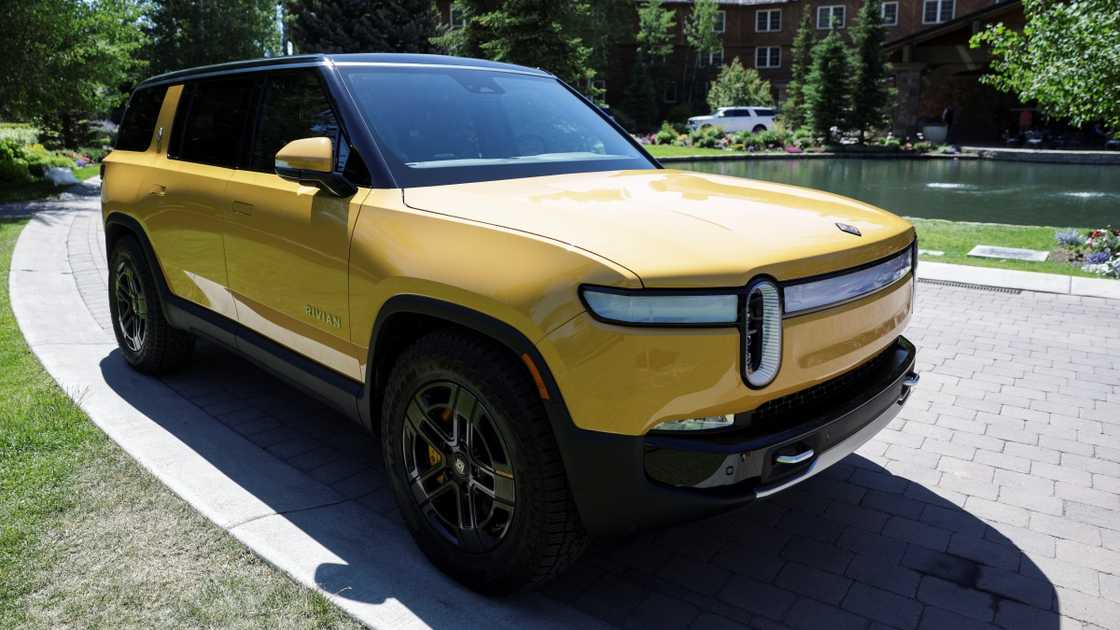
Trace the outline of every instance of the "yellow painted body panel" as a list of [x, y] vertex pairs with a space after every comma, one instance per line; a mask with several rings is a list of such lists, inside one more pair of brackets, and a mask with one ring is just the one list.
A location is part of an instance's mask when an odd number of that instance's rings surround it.
[[[763, 402], [822, 382], [858, 365], [896, 340], [913, 309], [913, 280], [910, 276], [888, 289], [845, 306], [784, 320], [783, 365], [774, 383], [758, 391], [742, 384], [739, 331], [732, 329], [665, 329], [621, 327], [600, 323], [587, 315], [577, 293], [582, 283], [618, 287], [737, 287], [762, 273], [784, 281], [847, 269], [899, 252], [914, 240], [913, 227], [887, 212], [847, 198], [784, 185], [673, 170], [586, 173], [408, 189], [361, 189], [347, 200], [264, 173], [219, 168], [168, 159], [163, 138], [169, 138], [180, 87], [170, 87], [149, 149], [143, 152], [118, 151], [108, 156], [103, 212], [123, 212], [136, 218], [148, 233], [172, 293], [232, 319], [351, 379], [363, 381], [374, 322], [386, 301], [402, 293], [430, 297], [478, 311], [512, 325], [539, 348], [578, 427], [619, 434], [640, 436], [661, 421], [750, 410]], [[859, 227], [862, 238], [838, 230], [836, 221]]]

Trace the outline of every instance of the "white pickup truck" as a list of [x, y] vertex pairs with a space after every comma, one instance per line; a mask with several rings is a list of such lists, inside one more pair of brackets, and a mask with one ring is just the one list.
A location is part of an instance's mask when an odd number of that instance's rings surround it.
[[688, 121], [690, 129], [697, 129], [709, 125], [719, 127], [725, 132], [747, 131], [758, 132], [772, 129], [774, 125], [775, 110], [771, 107], [751, 106], [739, 106], [737, 107], [724, 107], [709, 115], [690, 117]]

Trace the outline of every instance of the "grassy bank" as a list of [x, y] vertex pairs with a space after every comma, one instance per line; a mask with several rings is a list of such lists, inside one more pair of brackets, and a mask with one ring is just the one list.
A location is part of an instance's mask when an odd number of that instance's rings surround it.
[[11, 313], [7, 288], [12, 248], [24, 222], [0, 221], [0, 564], [0, 628], [115, 627], [321, 628], [358, 627], [324, 598], [301, 587], [259, 559], [161, 485], [99, 431], [45, 373], [26, 346]]
[[[36, 200], [51, 196], [63, 191], [65, 187], [54, 186], [49, 180], [39, 180], [28, 183], [0, 185], [0, 203], [5, 203]], [[100, 166], [96, 163], [86, 166], [72, 169], [76, 178], [81, 181], [98, 175]]]
[[1060, 228], [960, 222], [929, 219], [908, 218], [917, 229], [921, 249], [943, 251], [945, 256], [922, 256], [922, 260], [967, 265], [1091, 277], [1101, 277], [1094, 274], [1082, 271], [1078, 266], [1057, 260], [1038, 262], [981, 259], [967, 256], [967, 252], [977, 245], [988, 245], [1050, 251], [1053, 259], [1056, 247], [1055, 234]]
[[744, 152], [723, 149], [692, 147], [684, 147], [672, 145], [655, 145], [651, 144], [644, 147], [650, 154], [656, 158], [671, 157], [695, 157], [718, 156], [733, 156], [748, 155]]

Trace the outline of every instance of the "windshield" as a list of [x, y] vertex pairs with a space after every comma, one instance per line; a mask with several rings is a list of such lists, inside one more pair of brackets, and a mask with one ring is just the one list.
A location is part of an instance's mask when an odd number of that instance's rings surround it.
[[438, 67], [384, 67], [366, 65], [340, 68], [348, 87], [401, 187], [412, 187], [579, 172], [656, 168], [650, 161], [598, 113], [553, 78], [486, 70]]

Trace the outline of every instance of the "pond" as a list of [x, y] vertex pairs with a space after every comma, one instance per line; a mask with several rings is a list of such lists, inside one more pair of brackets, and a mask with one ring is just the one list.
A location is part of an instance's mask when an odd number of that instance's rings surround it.
[[845, 159], [847, 158], [719, 161], [670, 163], [665, 166], [792, 184], [821, 189], [855, 198], [905, 216], [1026, 225], [1089, 227], [1120, 224], [1120, 166], [1045, 164], [983, 160]]

